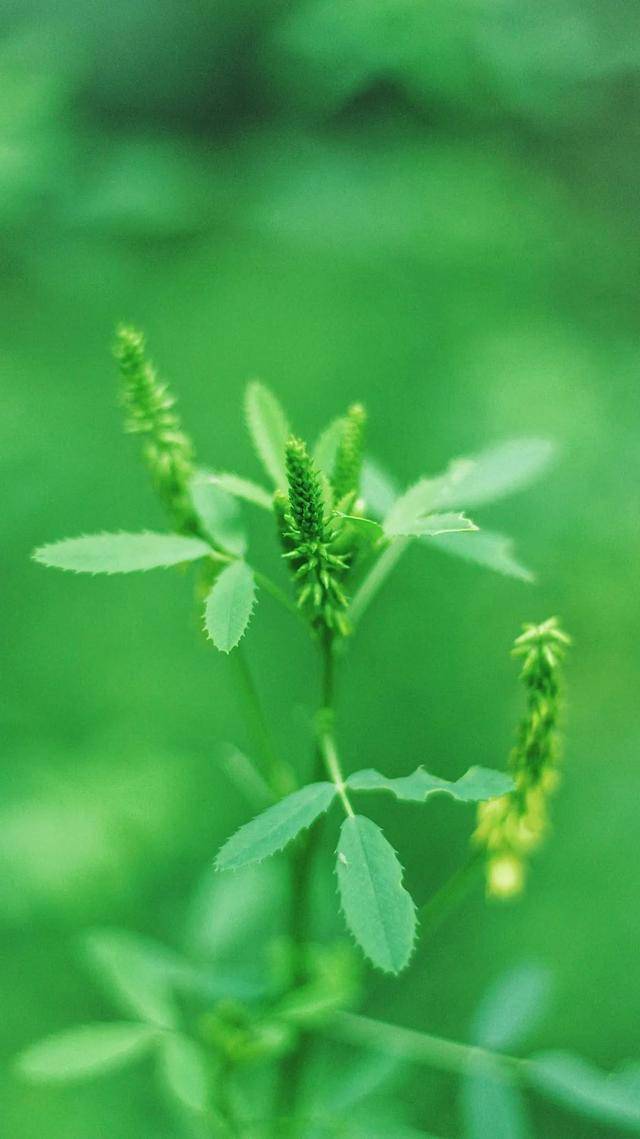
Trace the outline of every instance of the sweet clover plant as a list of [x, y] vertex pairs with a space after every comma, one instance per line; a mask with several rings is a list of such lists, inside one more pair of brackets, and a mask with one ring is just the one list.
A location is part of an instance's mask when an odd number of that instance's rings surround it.
[[[280, 605], [286, 617], [303, 622], [319, 653], [322, 677], [313, 731], [315, 769], [309, 782], [267, 743], [256, 763], [239, 753], [228, 758], [259, 807], [218, 849], [207, 918], [214, 932], [205, 954], [191, 958], [123, 931], [93, 930], [84, 941], [85, 954], [127, 1019], [80, 1026], [32, 1045], [18, 1059], [19, 1072], [31, 1081], [80, 1080], [152, 1055], [162, 1084], [180, 1108], [184, 1133], [215, 1136], [427, 1136], [404, 1119], [405, 1109], [389, 1090], [410, 1064], [426, 1064], [458, 1074], [461, 1081], [461, 1132], [465, 1139], [523, 1139], [530, 1134], [523, 1093], [528, 1087], [611, 1123], [640, 1130], [640, 1082], [632, 1072], [607, 1077], [575, 1057], [557, 1052], [524, 1059], [511, 1055], [542, 1006], [543, 983], [532, 965], [509, 974], [485, 1000], [472, 1027], [472, 1044], [461, 1044], [373, 1020], [352, 1011], [362, 998], [368, 966], [394, 977], [410, 968], [422, 932], [423, 942], [484, 866], [489, 897], [509, 898], [523, 889], [527, 862], [548, 831], [549, 799], [558, 781], [562, 700], [562, 663], [569, 640], [556, 619], [525, 627], [513, 650], [521, 658], [526, 707], [507, 771], [472, 766], [452, 780], [419, 766], [400, 775], [353, 767], [341, 757], [334, 712], [336, 671], [344, 666], [372, 601], [412, 541], [525, 581], [532, 579], [505, 536], [480, 528], [475, 510], [527, 485], [547, 468], [553, 448], [541, 439], [514, 440], [453, 463], [440, 475], [421, 478], [402, 493], [366, 453], [366, 412], [356, 403], [326, 427], [312, 447], [294, 433], [276, 397], [260, 382], [249, 383], [245, 399], [246, 424], [265, 473], [264, 483], [198, 465], [193, 444], [180, 423], [173, 395], [147, 358], [143, 336], [132, 328], [118, 330], [116, 349], [126, 432], [139, 437], [144, 463], [168, 516], [166, 532], [101, 533], [58, 541], [35, 551], [38, 563], [75, 573], [115, 574], [192, 565], [205, 635], [219, 653], [238, 653], [253, 713], [264, 727], [265, 717], [245, 655], [244, 639], [260, 602]], [[478, 814], [468, 862], [419, 911], [404, 884], [400, 857], [366, 809], [371, 797], [384, 792], [423, 809], [432, 795], [445, 794]], [[326, 858], [317, 842], [321, 827], [332, 828], [338, 904], [350, 938], [317, 946], [309, 937], [312, 870]], [[288, 566], [289, 590], [250, 560], [243, 508], [271, 514], [274, 557]], [[308, 1080], [325, 1038], [358, 1048], [362, 1054], [319, 1097]], [[271, 891], [268, 860], [287, 848], [291, 888], [284, 904]], [[286, 904], [291, 912], [284, 940], [253, 924], [257, 912], [271, 919]], [[229, 912], [234, 915], [231, 957], [220, 946]]]

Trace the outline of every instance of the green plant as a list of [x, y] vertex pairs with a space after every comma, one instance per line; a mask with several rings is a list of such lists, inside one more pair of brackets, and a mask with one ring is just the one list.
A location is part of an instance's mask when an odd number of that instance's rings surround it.
[[[310, 884], [322, 816], [336, 805], [342, 813], [335, 863], [340, 906], [353, 940], [371, 965], [394, 976], [410, 965], [420, 922], [397, 855], [380, 828], [359, 807], [371, 793], [387, 791], [406, 804], [422, 804], [436, 793], [479, 806], [475, 855], [419, 912], [428, 935], [453, 901], [462, 897], [480, 864], [479, 848], [489, 851], [489, 881], [494, 893], [506, 863], [513, 870], [541, 839], [556, 759], [560, 661], [567, 639], [555, 621], [526, 629], [515, 649], [525, 655], [523, 674], [529, 703], [508, 773], [473, 766], [453, 781], [429, 773], [421, 766], [409, 774], [389, 777], [372, 768], [345, 774], [338, 748], [334, 707], [335, 675], [372, 600], [413, 540], [527, 581], [533, 575], [517, 561], [507, 538], [481, 529], [463, 513], [518, 489], [542, 473], [553, 449], [542, 440], [517, 440], [453, 463], [442, 475], [422, 479], [398, 496], [390, 479], [364, 455], [365, 410], [356, 404], [327, 427], [312, 450], [291, 432], [286, 416], [273, 394], [258, 381], [248, 385], [245, 407], [248, 428], [271, 485], [267, 487], [237, 475], [197, 468], [193, 445], [180, 424], [173, 397], [147, 359], [141, 334], [123, 327], [116, 345], [126, 430], [142, 438], [143, 457], [172, 526], [168, 533], [105, 533], [56, 542], [34, 552], [38, 563], [78, 573], [122, 573], [193, 564], [207, 637], [221, 653], [238, 652], [250, 709], [265, 742], [258, 766], [241, 756], [246, 781], [267, 806], [229, 837], [217, 854], [212, 906], [222, 922], [239, 895], [252, 901], [238, 923], [271, 902], [263, 861], [286, 847], [291, 851], [289, 917], [284, 940], [257, 942], [253, 960], [230, 967], [219, 953], [196, 961], [119, 931], [95, 931], [87, 940], [88, 955], [130, 1019], [123, 1022], [84, 1026], [32, 1046], [19, 1058], [20, 1071], [31, 1080], [80, 1078], [155, 1052], [163, 1082], [190, 1117], [216, 1135], [372, 1135], [347, 1109], [349, 1097], [342, 1088], [345, 1116], [329, 1124], [326, 1103], [309, 1105], [303, 1079], [316, 1039], [323, 1034], [464, 1074], [466, 1102], [486, 1101], [488, 1087], [503, 1116], [513, 1118], [514, 1079], [592, 1106], [604, 1098], [592, 1085], [604, 1077], [580, 1069], [581, 1091], [575, 1092], [575, 1062], [566, 1058], [524, 1061], [498, 1054], [511, 1041], [503, 1036], [468, 1047], [371, 1021], [344, 1010], [359, 1000], [363, 969], [350, 943], [312, 945], [309, 933]], [[312, 781], [300, 785], [300, 773], [283, 760], [268, 740], [265, 718], [241, 643], [262, 592], [305, 625], [318, 648], [323, 673], [314, 730], [315, 771]], [[293, 586], [293, 595], [247, 559], [248, 544], [240, 503], [269, 512]], [[273, 1077], [241, 1106], [237, 1092], [248, 1069], [266, 1063]], [[628, 1108], [629, 1092], [617, 1090], [601, 1110], [617, 1120]], [[517, 1139], [526, 1132], [512, 1123], [490, 1134]], [[401, 1127], [397, 1113], [386, 1135], [417, 1134]], [[372, 1078], [370, 1092], [385, 1082], [386, 1070]]]

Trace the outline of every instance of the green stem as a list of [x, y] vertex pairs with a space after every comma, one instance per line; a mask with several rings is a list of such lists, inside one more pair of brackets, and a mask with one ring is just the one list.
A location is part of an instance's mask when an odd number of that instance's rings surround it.
[[263, 572], [252, 567], [256, 583], [267, 592], [281, 605], [290, 613], [303, 622], [306, 628], [306, 622], [301, 610], [285, 593], [282, 589], [265, 574]]
[[384, 550], [373, 566], [355, 594], [348, 611], [351, 624], [354, 629], [360, 621], [364, 613], [409, 545], [412, 539], [408, 537], [400, 537], [393, 540]]
[[421, 936], [421, 944], [426, 944], [429, 939], [446, 919], [466, 898], [483, 864], [483, 855], [477, 850], [467, 859], [419, 909], [418, 914]]
[[290, 766], [281, 759], [272, 738], [264, 713], [258, 691], [249, 666], [244, 647], [241, 643], [234, 654], [256, 745], [263, 759], [264, 775], [270, 787], [278, 797], [288, 794], [295, 788], [296, 778]]
[[320, 735], [319, 746], [328, 775], [335, 786], [344, 808], [347, 816], [354, 817], [354, 812], [347, 793], [346, 786], [337, 751], [334, 737], [332, 731], [326, 730]]

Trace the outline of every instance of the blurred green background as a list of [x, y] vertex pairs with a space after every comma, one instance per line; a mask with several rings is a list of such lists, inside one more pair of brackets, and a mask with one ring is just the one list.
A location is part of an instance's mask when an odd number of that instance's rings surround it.
[[[110, 347], [115, 322], [129, 319], [146, 329], [153, 357], [172, 381], [203, 463], [255, 476], [260, 473], [241, 421], [245, 381], [259, 375], [276, 390], [299, 430], [311, 436], [355, 397], [369, 407], [371, 452], [404, 483], [512, 434], [546, 435], [559, 443], [559, 462], [543, 484], [490, 510], [480, 520], [512, 533], [540, 583], [530, 587], [416, 547], [372, 610], [342, 670], [338, 710], [347, 765], [403, 773], [421, 762], [451, 778], [471, 764], [503, 765], [520, 706], [509, 646], [522, 621], [559, 613], [574, 638], [566, 780], [555, 806], [555, 834], [534, 866], [527, 895], [517, 905], [485, 907], [479, 893], [445, 926], [407, 983], [379, 982], [369, 1009], [391, 1020], [463, 1039], [480, 995], [504, 968], [528, 959], [543, 963], [555, 977], [555, 1004], [536, 1034], [537, 1045], [573, 1048], [606, 1067], [640, 1055], [640, 909], [638, 905], [639, 457], [638, 172], [640, 160], [640, 9], [630, 0], [458, 0], [253, 1], [113, 0], [112, 4], [5, 0], [0, 17], [0, 171], [2, 443], [4, 510], [2, 801], [0, 808], [1, 1046], [3, 1058], [45, 1033], [113, 1012], [77, 957], [76, 936], [90, 924], [121, 925], [181, 946], [191, 895], [221, 839], [248, 816], [245, 802], [218, 769], [221, 740], [251, 749], [233, 666], [201, 641], [188, 585], [173, 574], [94, 580], [48, 573], [28, 561], [33, 545], [86, 531], [163, 525], [132, 443], [122, 436]], [[2, 1078], [4, 1133], [12, 1139], [170, 1139], [178, 1127], [142, 1072], [67, 1090], [24, 1088], [6, 1070]], [[302, 633], [264, 600], [246, 645], [283, 752], [306, 763], [310, 651]], [[465, 855], [471, 817], [440, 799], [423, 813], [380, 803], [377, 815], [406, 860], [408, 885], [422, 903]], [[415, 1125], [453, 1139], [461, 1134], [454, 1081], [420, 1073], [404, 1090]], [[598, 1139], [613, 1132], [537, 1102], [538, 1136]], [[269, 525], [257, 519], [256, 559], [277, 561]]]

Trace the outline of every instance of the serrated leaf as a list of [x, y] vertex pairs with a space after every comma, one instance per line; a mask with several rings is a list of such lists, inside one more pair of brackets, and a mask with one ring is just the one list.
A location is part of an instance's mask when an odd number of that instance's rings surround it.
[[242, 520], [241, 511], [236, 498], [217, 484], [206, 471], [199, 471], [191, 481], [189, 489], [192, 503], [201, 526], [206, 533], [218, 547], [237, 556], [241, 556], [246, 552], [248, 543]]
[[120, 1067], [144, 1054], [158, 1037], [158, 1030], [150, 1025], [125, 1022], [112, 1022], [83, 1025], [44, 1039], [28, 1048], [17, 1058], [16, 1065], [20, 1075], [33, 1082], [65, 1081], [79, 1080]]
[[461, 1091], [461, 1102], [464, 1131], [464, 1139], [530, 1139], [532, 1135], [522, 1094], [516, 1086], [479, 1069], [464, 1076]]
[[211, 482], [235, 497], [246, 501], [271, 512], [273, 505], [273, 497], [266, 489], [253, 481], [228, 472], [217, 472], [209, 475]]
[[162, 1039], [160, 1057], [160, 1071], [169, 1090], [179, 1103], [191, 1111], [201, 1114], [207, 1110], [209, 1094], [209, 1082], [207, 1056], [199, 1045], [189, 1038], [177, 1033], [170, 1033]]
[[402, 868], [395, 852], [378, 826], [365, 816], [348, 816], [342, 825], [337, 852], [337, 874], [342, 907], [347, 924], [364, 953], [374, 965], [386, 972], [397, 974], [408, 964], [414, 944], [416, 929], [416, 916], [414, 902], [402, 883]]
[[95, 929], [85, 935], [83, 942], [89, 960], [123, 1009], [163, 1028], [176, 1027], [177, 1017], [171, 993], [172, 983], [189, 967], [178, 956], [162, 946], [122, 930], [112, 929]]
[[212, 553], [211, 547], [201, 539], [173, 534], [144, 532], [140, 533], [104, 533], [63, 540], [37, 549], [32, 557], [43, 565], [77, 573], [113, 574], [143, 571], [155, 568], [165, 568], [204, 557]]
[[368, 511], [377, 519], [384, 518], [389, 512], [399, 493], [398, 485], [391, 475], [375, 460], [369, 456], [364, 458], [361, 480], [362, 495]]
[[313, 461], [328, 479], [332, 479], [338, 447], [341, 439], [345, 421], [344, 417], [338, 417], [331, 421], [318, 438], [313, 449]]
[[336, 794], [335, 785], [326, 781], [310, 784], [287, 796], [240, 828], [222, 847], [217, 857], [216, 866], [218, 870], [238, 869], [268, 857], [283, 848], [328, 809]]
[[496, 532], [480, 529], [469, 542], [464, 535], [452, 533], [422, 538], [425, 542], [434, 548], [452, 556], [459, 557], [500, 573], [527, 582], [533, 582], [536, 576], [515, 557], [513, 540], [507, 536]]
[[374, 520], [364, 517], [356, 515], [346, 514], [341, 511], [336, 511], [336, 515], [351, 526], [368, 541], [372, 542], [376, 542], [384, 538], [384, 533], [381, 526]]
[[284, 491], [287, 487], [285, 460], [285, 447], [290, 431], [286, 415], [277, 399], [267, 387], [258, 381], [253, 381], [247, 387], [245, 397], [245, 412], [249, 429], [254, 445], [266, 471], [272, 479], [276, 487]]
[[507, 971], [488, 989], [479, 1004], [473, 1019], [471, 1029], [471, 1038], [474, 1043], [490, 1050], [506, 1052], [520, 1045], [524, 1039], [537, 1025], [547, 1010], [551, 985], [551, 974], [544, 967], [530, 963], [524, 963]]
[[604, 1073], [580, 1057], [569, 1052], [555, 1051], [534, 1055], [528, 1063], [526, 1071], [529, 1083], [539, 1091], [559, 1103], [598, 1120], [629, 1127], [635, 1131], [640, 1130], [640, 1083], [628, 1079], [625, 1072]]
[[445, 793], [462, 802], [479, 802], [509, 793], [513, 788], [513, 780], [508, 774], [478, 766], [473, 766], [456, 781], [449, 781], [430, 774], [422, 767], [417, 768], [412, 774], [403, 777], [389, 778], [374, 769], [367, 769], [351, 774], [346, 781], [348, 787], [355, 791], [375, 791], [379, 790], [392, 792], [400, 800], [412, 802], [423, 802], [431, 795], [437, 793]]
[[215, 581], [207, 599], [205, 607], [205, 624], [206, 630], [215, 647], [226, 653], [230, 652], [240, 641], [246, 629], [252, 614], [255, 600], [255, 582], [252, 570], [245, 562], [239, 560], [226, 567]]
[[407, 511], [402, 513], [394, 507], [384, 524], [384, 533], [389, 537], [434, 537], [447, 534], [458, 534], [477, 531], [479, 527], [462, 513], [449, 512], [445, 513], [414, 514]]

